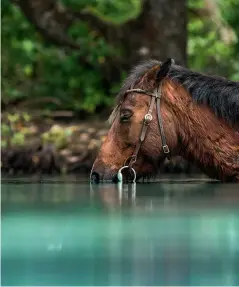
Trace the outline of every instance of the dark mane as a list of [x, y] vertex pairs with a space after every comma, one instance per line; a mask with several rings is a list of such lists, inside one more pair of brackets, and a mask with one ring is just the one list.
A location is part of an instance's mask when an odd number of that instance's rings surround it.
[[[213, 76], [209, 76], [198, 72], [194, 72], [181, 66], [172, 65], [167, 76], [167, 77], [181, 85], [185, 88], [196, 102], [207, 105], [212, 108], [212, 109], [217, 116], [222, 118], [233, 125], [239, 123], [239, 82], [234, 82], [221, 77]], [[125, 81], [117, 97], [119, 101], [122, 100], [127, 90], [133, 87], [146, 72], [155, 66], [162, 64], [158, 61], [154, 60], [150, 60], [135, 67]]]
[[125, 95], [127, 90], [134, 87], [139, 80], [144, 76], [144, 74], [155, 66], [160, 64], [162, 63], [156, 60], [149, 60], [144, 62], [143, 62], [133, 68], [129, 74], [129, 75], [125, 80], [117, 96], [118, 101], [119, 100], [122, 100]]
[[212, 108], [212, 109], [217, 116], [222, 118], [227, 121], [233, 125], [239, 122], [239, 83], [231, 81], [221, 77], [205, 75], [201, 73], [191, 71], [183, 67], [174, 65], [170, 70], [168, 76], [174, 81], [176, 81], [184, 87], [189, 93], [196, 102], [201, 103], [207, 105]]

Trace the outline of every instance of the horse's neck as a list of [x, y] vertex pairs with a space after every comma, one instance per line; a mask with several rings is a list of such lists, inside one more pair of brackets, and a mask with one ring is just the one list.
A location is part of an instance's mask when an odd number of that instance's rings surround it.
[[211, 177], [219, 179], [223, 181], [230, 181], [232, 180], [239, 181], [239, 134], [231, 128], [222, 120], [217, 118], [210, 109], [196, 104], [193, 109], [189, 109], [180, 117], [178, 117], [179, 123], [179, 133], [182, 146], [181, 145], [180, 153], [184, 158], [191, 162], [196, 164], [201, 170]]

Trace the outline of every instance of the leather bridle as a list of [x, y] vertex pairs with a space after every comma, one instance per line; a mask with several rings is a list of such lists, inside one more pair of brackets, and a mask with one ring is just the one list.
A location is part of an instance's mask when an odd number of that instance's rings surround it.
[[[148, 127], [153, 118], [152, 114], [155, 102], [156, 102], [157, 119], [158, 119], [159, 130], [161, 138], [163, 151], [167, 158], [169, 159], [170, 150], [166, 142], [166, 139], [164, 131], [162, 119], [160, 111], [160, 101], [162, 94], [162, 85], [160, 82], [160, 85], [152, 92], [146, 90], [138, 89], [130, 89], [126, 91], [126, 94], [133, 93], [133, 92], [151, 96], [151, 100], [148, 112], [144, 117], [144, 119], [139, 139], [132, 156], [129, 157], [125, 162], [124, 166], [120, 169], [118, 173], [118, 177], [119, 181], [122, 181], [122, 177], [121, 170], [128, 168], [132, 170], [134, 174], [134, 178], [133, 182], [135, 182], [136, 178], [136, 173], [134, 169], [132, 167], [133, 165], [137, 160], [138, 153], [141, 147], [141, 146], [145, 139]], [[129, 159], [130, 159], [129, 163], [127, 166], [126, 164]]]

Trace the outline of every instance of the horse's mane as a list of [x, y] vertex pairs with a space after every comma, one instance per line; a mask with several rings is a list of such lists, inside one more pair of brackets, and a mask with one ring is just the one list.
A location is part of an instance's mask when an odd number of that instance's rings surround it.
[[[217, 116], [222, 118], [226, 121], [233, 125], [239, 123], [239, 82], [230, 81], [222, 77], [205, 75], [201, 73], [192, 71], [184, 67], [176, 65], [172, 65], [167, 76], [171, 80], [183, 86], [189, 93], [195, 101], [209, 106]], [[131, 72], [125, 81], [117, 97], [119, 101], [122, 100], [127, 90], [133, 87], [145, 74], [148, 71], [157, 65], [161, 65], [161, 62], [154, 60], [150, 60], [137, 65]]]

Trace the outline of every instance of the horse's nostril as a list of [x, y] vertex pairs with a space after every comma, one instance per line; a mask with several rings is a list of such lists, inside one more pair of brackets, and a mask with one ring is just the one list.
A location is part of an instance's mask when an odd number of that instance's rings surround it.
[[118, 177], [116, 173], [114, 176], [113, 174], [112, 181], [114, 183], [118, 183], [119, 179], [118, 181]]
[[100, 180], [100, 175], [96, 172], [92, 172], [91, 177], [91, 182], [96, 183], [98, 183]]

